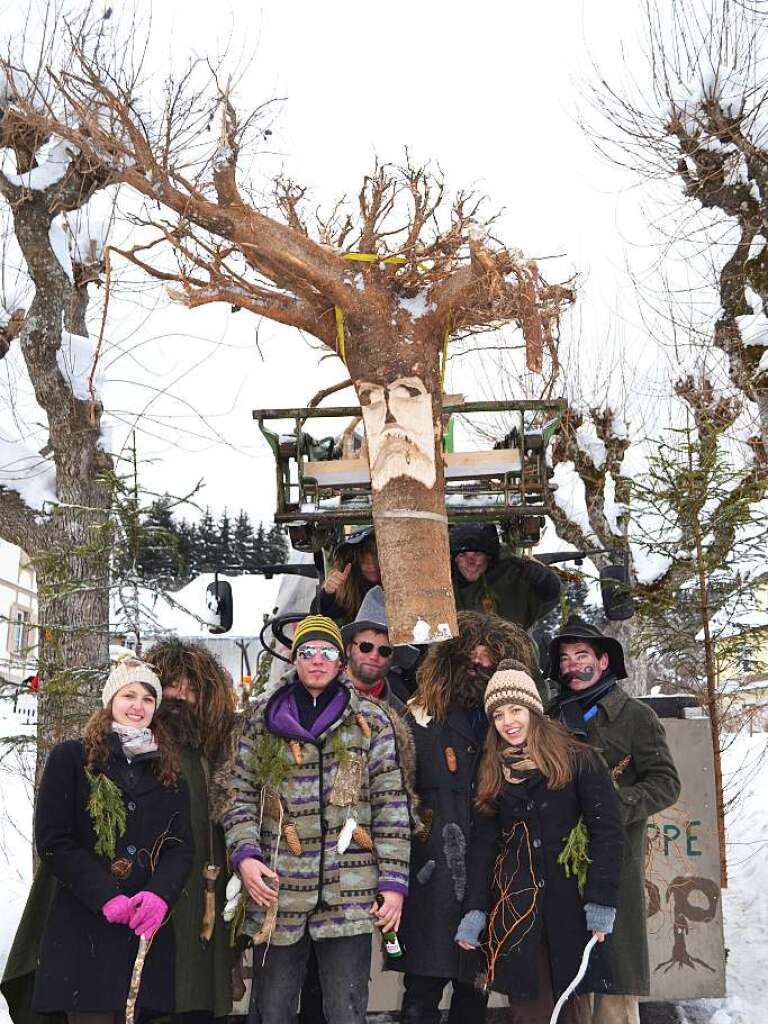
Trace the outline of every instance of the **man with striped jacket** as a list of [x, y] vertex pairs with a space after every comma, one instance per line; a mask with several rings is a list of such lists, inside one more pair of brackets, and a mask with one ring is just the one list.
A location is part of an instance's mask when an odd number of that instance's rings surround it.
[[251, 1011], [260, 1024], [282, 1024], [294, 1020], [311, 944], [315, 945], [327, 1024], [361, 1024], [365, 1021], [373, 924], [387, 931], [397, 929], [408, 884], [410, 837], [409, 812], [395, 734], [386, 708], [357, 694], [342, 672], [344, 644], [337, 625], [324, 616], [310, 615], [297, 625], [291, 650], [295, 669], [280, 688], [259, 700], [246, 723], [230, 780], [233, 794], [223, 820], [231, 859], [249, 897], [242, 929], [254, 942], [254, 978]]

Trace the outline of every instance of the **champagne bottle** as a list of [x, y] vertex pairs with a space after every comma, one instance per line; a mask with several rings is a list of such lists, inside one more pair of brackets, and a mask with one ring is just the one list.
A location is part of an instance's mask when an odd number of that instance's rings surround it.
[[[403, 955], [403, 950], [396, 931], [382, 931], [382, 942], [385, 955], [390, 959], [400, 959]], [[376, 902], [379, 907], [383, 904], [384, 898], [382, 894], [378, 893], [376, 898]]]

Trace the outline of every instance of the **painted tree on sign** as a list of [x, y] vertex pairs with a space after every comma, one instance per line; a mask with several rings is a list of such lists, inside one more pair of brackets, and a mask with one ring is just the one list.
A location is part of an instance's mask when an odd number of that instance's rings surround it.
[[[113, 251], [168, 285], [170, 297], [192, 308], [220, 301], [311, 334], [345, 361], [360, 402], [368, 441], [374, 520], [385, 589], [390, 628], [396, 642], [411, 640], [417, 620], [428, 622], [432, 640], [456, 633], [450, 573], [441, 445], [441, 355], [448, 340], [512, 322], [524, 333], [529, 368], [540, 370], [563, 308], [573, 299], [570, 287], [545, 283], [535, 263], [493, 238], [479, 198], [467, 192], [448, 198], [441, 174], [407, 160], [400, 166], [378, 163], [363, 181], [355, 205], [342, 200], [326, 215], [315, 211], [305, 190], [281, 174], [268, 201], [257, 194], [246, 168], [265, 130], [266, 107], [238, 116], [231, 91], [206, 64], [193, 63], [182, 78], [165, 82], [162, 104], [138, 92], [135, 79], [106, 64], [72, 38], [72, 64], [55, 74], [56, 100], [42, 109], [32, 95], [19, 100], [19, 116], [40, 132], [53, 132], [77, 148], [87, 164], [109, 180], [126, 184], [146, 200], [136, 218], [144, 229], [142, 244]], [[205, 130], [220, 125], [219, 138], [208, 141]]]

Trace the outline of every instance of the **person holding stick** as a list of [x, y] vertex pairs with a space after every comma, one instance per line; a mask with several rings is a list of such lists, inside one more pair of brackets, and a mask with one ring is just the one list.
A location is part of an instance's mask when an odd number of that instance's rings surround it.
[[179, 776], [178, 755], [164, 728], [153, 718], [163, 696], [159, 679], [147, 665], [135, 658], [126, 658], [111, 671], [102, 693], [102, 706], [86, 723], [83, 740], [67, 740], [54, 747], [48, 757], [38, 793], [34, 834], [42, 871], [52, 874], [55, 884], [37, 955], [31, 1009], [36, 1014], [66, 1015], [71, 1024], [108, 1024], [124, 1019], [134, 970], [141, 937], [149, 947], [135, 1002], [138, 1010], [156, 1015], [174, 1011], [174, 932], [166, 923], [188, 877], [193, 858], [188, 791]]
[[610, 979], [602, 942], [611, 933], [616, 912], [623, 841], [621, 806], [609, 773], [591, 747], [575, 739], [564, 726], [547, 718], [536, 686], [524, 664], [509, 659], [499, 664], [485, 691], [485, 711], [490, 723], [479, 768], [468, 867], [466, 910], [454, 939], [466, 953], [460, 968], [460, 980], [509, 996], [511, 1024], [548, 1024], [555, 1002], [576, 973], [591, 933], [598, 941], [577, 995], [567, 1002], [560, 1019], [563, 1024], [580, 1024], [589, 1019], [590, 1004], [581, 994], [606, 991]]

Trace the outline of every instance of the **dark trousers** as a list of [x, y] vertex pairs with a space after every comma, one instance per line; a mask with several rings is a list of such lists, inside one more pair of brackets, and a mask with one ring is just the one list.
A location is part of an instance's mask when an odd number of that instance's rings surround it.
[[[404, 1024], [439, 1024], [441, 1017], [439, 1006], [446, 985], [450, 983], [451, 979], [436, 978], [406, 973], [404, 977], [405, 992], [402, 1004], [400, 1020]], [[488, 996], [469, 984], [463, 983], [453, 980], [453, 992], [447, 1024], [481, 1024], [485, 1021]]]
[[372, 938], [370, 934], [313, 941], [306, 932], [298, 942], [288, 946], [270, 946], [264, 960], [264, 945], [254, 947], [253, 982], [248, 1024], [295, 1024], [311, 945], [315, 948], [323, 1000], [323, 1011], [328, 1024], [365, 1024], [367, 1006]]

